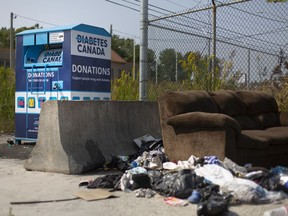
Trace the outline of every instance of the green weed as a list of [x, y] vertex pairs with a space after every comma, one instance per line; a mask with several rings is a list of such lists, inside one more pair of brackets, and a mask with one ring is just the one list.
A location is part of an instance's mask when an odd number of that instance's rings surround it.
[[114, 100], [130, 100], [134, 101], [139, 99], [139, 86], [138, 81], [137, 79], [133, 79], [133, 77], [128, 74], [124, 71], [122, 71], [121, 76], [120, 78], [113, 81], [112, 82], [111, 99]]
[[0, 68], [0, 131], [9, 132], [15, 131], [14, 130], [14, 125], [15, 105], [15, 76], [14, 71], [11, 70], [7, 68], [1, 67]]

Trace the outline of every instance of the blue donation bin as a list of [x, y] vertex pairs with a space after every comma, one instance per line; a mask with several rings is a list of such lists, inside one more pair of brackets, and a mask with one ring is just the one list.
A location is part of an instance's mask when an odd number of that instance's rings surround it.
[[36, 140], [38, 131], [40, 109], [46, 100], [109, 100], [111, 95], [111, 36], [105, 29], [83, 24], [77, 25], [45, 29], [26, 30], [16, 35], [17, 40], [16, 55], [16, 82], [15, 105], [15, 141], [19, 143], [22, 140]]

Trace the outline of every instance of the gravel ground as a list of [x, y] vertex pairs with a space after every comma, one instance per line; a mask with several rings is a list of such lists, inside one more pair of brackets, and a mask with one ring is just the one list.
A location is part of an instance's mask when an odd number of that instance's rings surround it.
[[4, 142], [0, 142], [1, 143], [0, 146], [0, 158], [7, 159], [13, 159], [26, 160], [33, 149], [35, 145], [36, 144], [31, 143], [18, 145], [12, 144], [12, 145], [6, 142], [8, 141], [6, 139]]

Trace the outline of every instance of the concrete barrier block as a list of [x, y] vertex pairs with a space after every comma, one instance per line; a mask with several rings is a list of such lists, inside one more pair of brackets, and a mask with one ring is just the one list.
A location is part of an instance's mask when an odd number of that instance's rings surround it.
[[137, 146], [132, 140], [145, 134], [150, 134], [156, 138], [161, 138], [161, 133], [158, 106], [156, 102], [128, 101], [46, 101], [41, 110], [37, 143], [30, 156], [24, 165], [25, 169], [29, 170], [40, 171], [55, 172], [69, 174], [77, 174], [84, 173], [102, 166], [105, 162], [110, 160], [113, 155], [127, 155], [134, 154], [137, 150]]

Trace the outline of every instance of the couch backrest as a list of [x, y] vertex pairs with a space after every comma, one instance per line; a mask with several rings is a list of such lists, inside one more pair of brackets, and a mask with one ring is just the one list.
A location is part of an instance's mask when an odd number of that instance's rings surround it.
[[259, 91], [253, 91], [243, 90], [241, 91], [237, 91], [236, 94], [243, 102], [246, 106], [247, 113], [253, 120], [257, 125], [258, 129], [263, 129], [274, 126], [278, 126], [280, 125], [279, 114], [278, 106], [276, 101], [274, 97], [270, 94], [265, 92]]
[[217, 105], [215, 103], [206, 91], [202, 90], [195, 90], [193, 91], [182, 91], [168, 92], [161, 96], [158, 100], [160, 114], [161, 120], [166, 119], [172, 116], [183, 113], [199, 111], [204, 112], [213, 113], [217, 113], [218, 111]]
[[233, 117], [240, 125], [243, 130], [256, 129], [264, 129], [273, 126], [279, 126], [280, 124], [277, 102], [271, 94], [259, 91], [249, 91], [244, 90], [240, 91], [222, 90], [209, 92], [202, 90], [196, 90], [192, 91], [180, 91], [168, 92], [161, 96], [158, 101], [161, 121], [178, 114], [198, 111], [212, 113], [222, 113]]
[[246, 115], [246, 107], [242, 100], [241, 101], [234, 92], [230, 90], [220, 90], [218, 91], [213, 91], [209, 93], [209, 94], [215, 102], [217, 105], [219, 112], [231, 116], [242, 115]]
[[219, 112], [230, 116], [234, 118], [240, 125], [242, 129], [257, 129], [257, 125], [249, 115], [247, 115], [247, 111], [245, 103], [240, 99], [234, 91], [228, 90], [221, 90], [217, 91], [213, 91], [209, 93], [212, 99], [214, 100], [218, 107]]

